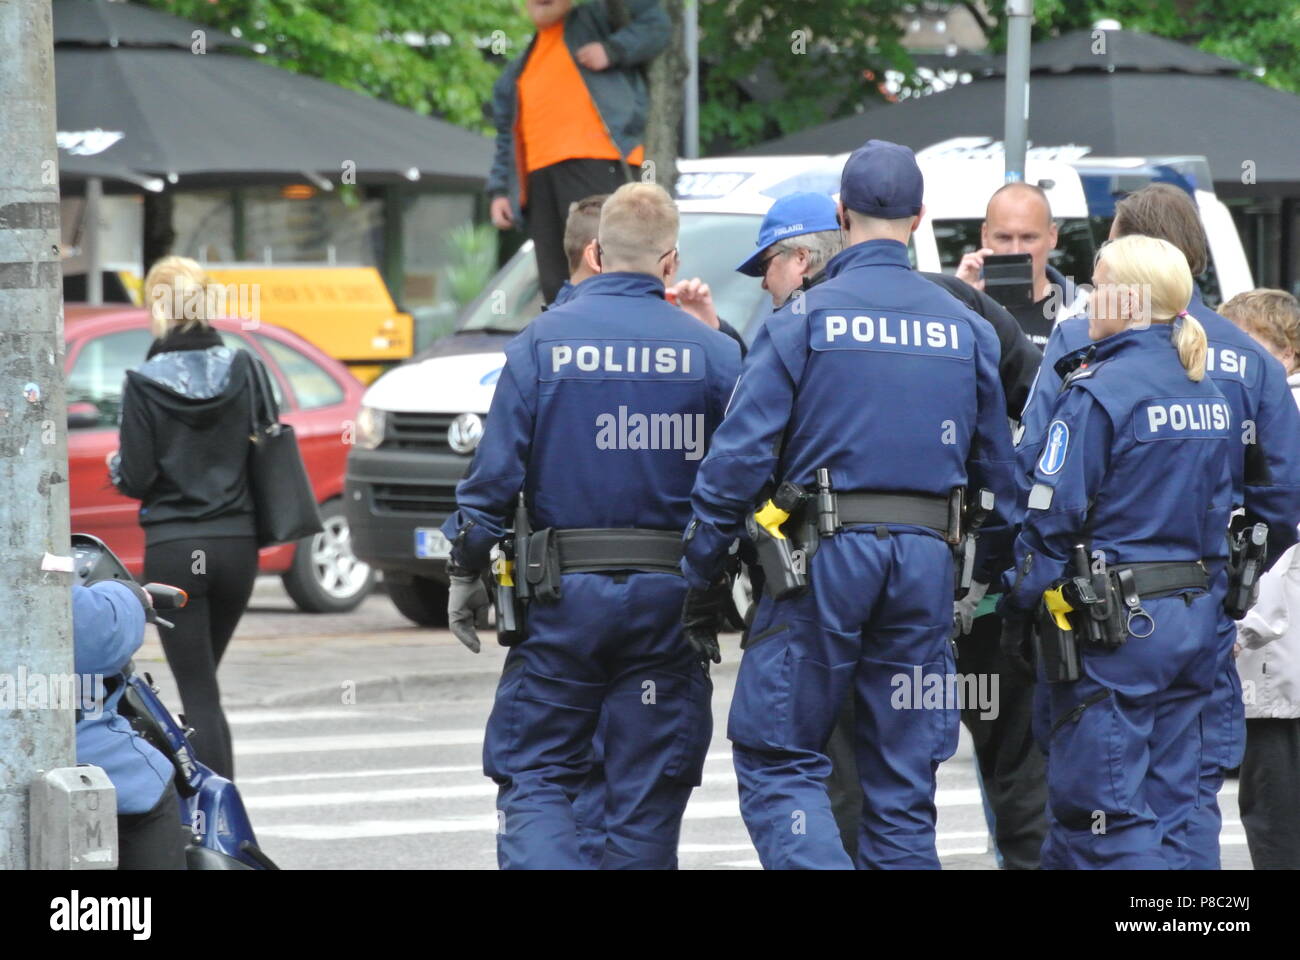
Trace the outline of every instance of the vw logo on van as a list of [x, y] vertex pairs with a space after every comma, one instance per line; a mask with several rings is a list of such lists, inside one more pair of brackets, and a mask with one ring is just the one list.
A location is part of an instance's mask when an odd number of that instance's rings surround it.
[[465, 413], [456, 417], [449, 426], [447, 436], [449, 446], [453, 452], [460, 454], [467, 454], [472, 452], [477, 446], [483, 436], [483, 423], [479, 415], [472, 413]]

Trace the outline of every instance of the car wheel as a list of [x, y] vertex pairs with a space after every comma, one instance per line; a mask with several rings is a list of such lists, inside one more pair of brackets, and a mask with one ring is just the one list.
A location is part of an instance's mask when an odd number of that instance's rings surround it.
[[282, 575], [283, 586], [301, 611], [313, 613], [340, 613], [355, 609], [372, 590], [376, 579], [376, 571], [356, 557], [352, 549], [349, 525], [340, 500], [336, 498], [323, 504], [320, 511], [324, 531], [297, 543], [292, 567]]
[[390, 598], [400, 613], [421, 626], [446, 627], [448, 623], [448, 606], [449, 592], [447, 584], [426, 577], [413, 577], [408, 581], [393, 580], [386, 577], [385, 582]]

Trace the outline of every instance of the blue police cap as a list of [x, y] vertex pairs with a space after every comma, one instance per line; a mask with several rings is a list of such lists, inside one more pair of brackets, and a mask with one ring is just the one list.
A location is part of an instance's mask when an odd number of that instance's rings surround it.
[[923, 177], [912, 150], [896, 143], [874, 139], [868, 141], [850, 155], [842, 170], [840, 199], [845, 208], [879, 219], [902, 219], [920, 214], [923, 195]]
[[821, 231], [835, 231], [839, 229], [836, 204], [829, 196], [819, 193], [801, 192], [787, 195], [775, 201], [769, 209], [761, 224], [756, 251], [737, 268], [738, 272], [753, 277], [759, 277], [764, 274], [759, 262], [764, 251], [774, 243], [794, 236]]

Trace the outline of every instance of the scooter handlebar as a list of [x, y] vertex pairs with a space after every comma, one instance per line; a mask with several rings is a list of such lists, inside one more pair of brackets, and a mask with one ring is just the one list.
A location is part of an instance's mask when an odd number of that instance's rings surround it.
[[178, 609], [184, 607], [188, 601], [188, 595], [183, 589], [164, 584], [151, 582], [144, 584], [143, 588], [149, 595], [155, 609]]

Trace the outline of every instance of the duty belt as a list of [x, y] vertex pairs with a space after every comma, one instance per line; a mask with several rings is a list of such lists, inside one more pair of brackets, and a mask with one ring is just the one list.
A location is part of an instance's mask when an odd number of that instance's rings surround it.
[[835, 494], [840, 525], [844, 527], [863, 525], [911, 525], [931, 529], [946, 537], [950, 535], [950, 511], [949, 498], [910, 493], [841, 492]]
[[1131, 592], [1141, 597], [1152, 597], [1187, 589], [1208, 590], [1208, 574], [1202, 563], [1194, 561], [1171, 561], [1167, 562], [1146, 562], [1115, 564], [1108, 569], [1115, 574], [1125, 594]]
[[567, 573], [627, 570], [681, 574], [679, 563], [682, 557], [682, 536], [679, 532], [634, 528], [572, 528], [555, 530], [561, 571]]

